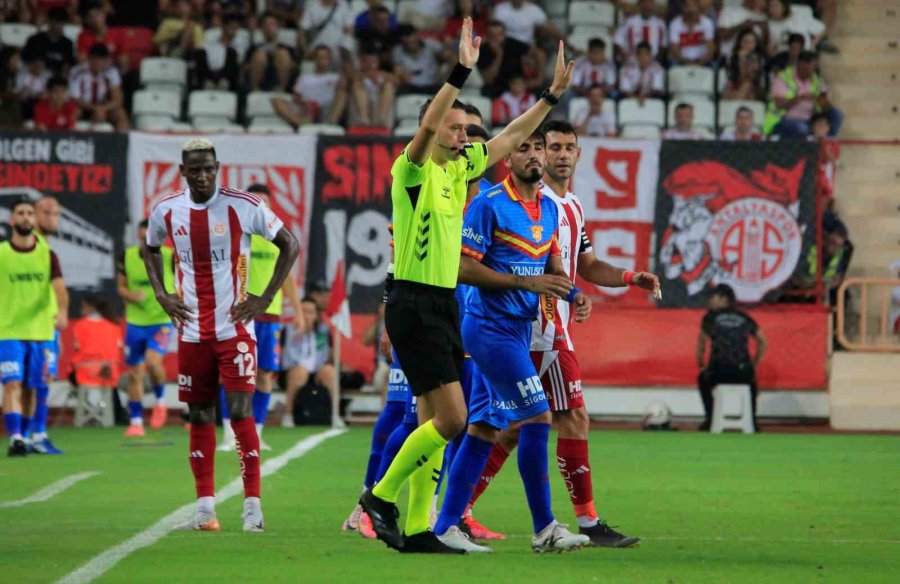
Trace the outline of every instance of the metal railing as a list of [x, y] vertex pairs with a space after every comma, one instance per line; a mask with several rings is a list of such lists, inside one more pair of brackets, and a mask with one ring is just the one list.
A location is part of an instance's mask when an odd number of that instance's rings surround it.
[[[896, 303], [900, 301], [899, 295], [892, 296], [893, 289], [900, 289], [900, 279], [876, 278], [846, 278], [838, 289], [836, 310], [837, 322], [836, 336], [838, 341], [845, 349], [853, 351], [882, 352], [900, 352], [900, 330], [896, 329], [896, 320], [900, 320], [900, 316], [891, 319], [892, 309], [897, 311]], [[848, 301], [850, 289], [855, 290], [851, 308]], [[874, 291], [874, 302], [870, 302], [870, 295]]]

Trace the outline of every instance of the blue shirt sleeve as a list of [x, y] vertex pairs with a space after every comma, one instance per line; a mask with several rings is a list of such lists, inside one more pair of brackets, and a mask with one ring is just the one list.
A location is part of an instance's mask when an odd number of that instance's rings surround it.
[[462, 253], [481, 261], [491, 244], [494, 227], [494, 215], [488, 197], [482, 195], [476, 197], [470, 202], [464, 218], [462, 238]]

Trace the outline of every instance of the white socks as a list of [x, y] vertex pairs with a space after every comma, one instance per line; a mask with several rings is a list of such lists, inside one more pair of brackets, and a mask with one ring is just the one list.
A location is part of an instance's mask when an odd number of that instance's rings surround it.
[[211, 515], [216, 515], [215, 506], [215, 498], [212, 496], [206, 496], [204, 497], [199, 497], [197, 501], [198, 501], [198, 512]]

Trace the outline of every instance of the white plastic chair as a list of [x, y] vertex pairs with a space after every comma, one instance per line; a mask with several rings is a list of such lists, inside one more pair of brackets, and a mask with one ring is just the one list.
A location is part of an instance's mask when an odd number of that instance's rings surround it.
[[615, 8], [613, 3], [592, 1], [577, 0], [570, 3], [568, 9], [568, 22], [572, 24], [610, 27], [615, 25]]
[[311, 135], [345, 135], [345, 129], [341, 126], [333, 124], [303, 124], [298, 129], [298, 134]]
[[135, 92], [133, 97], [132, 112], [135, 117], [141, 116], [152, 115], [167, 116], [171, 119], [180, 117], [181, 109], [181, 97], [179, 93], [172, 91], [162, 91], [140, 90]]
[[245, 130], [243, 126], [233, 123], [222, 117], [206, 117], [200, 116], [192, 119], [193, 128], [198, 132], [213, 133], [225, 132], [230, 133], [244, 133]]
[[669, 102], [668, 113], [669, 126], [674, 126], [674, 118], [675, 110], [679, 104], [686, 103], [692, 106], [694, 111], [693, 122], [693, 126], [704, 126], [710, 128], [714, 128], [716, 124], [715, 111], [715, 106], [713, 102], [703, 96], [687, 94], [688, 95], [677, 95], [672, 97]]
[[179, 59], [156, 57], [149, 57], [141, 60], [140, 73], [140, 78], [141, 84], [147, 88], [152, 87], [158, 87], [177, 86], [180, 91], [187, 85], [187, 65], [186, 61]]
[[237, 115], [237, 96], [234, 92], [213, 90], [205, 90], [203, 91], [192, 91], [189, 97], [188, 112], [188, 117], [192, 120], [198, 117], [213, 118], [219, 118], [229, 121], [233, 121]]
[[2, 23], [0, 26], [0, 42], [4, 45], [20, 48], [24, 47], [29, 37], [37, 33], [38, 29], [33, 25], [29, 24], [11, 23]]
[[720, 100], [718, 103], [718, 123], [720, 127], [724, 127], [734, 124], [736, 112], [742, 107], [747, 107], [753, 112], [754, 118], [754, 124], [761, 126], [765, 115], [766, 105], [764, 102], [756, 101], [732, 100]]
[[608, 59], [612, 59], [613, 55], [613, 40], [610, 34], [603, 29], [596, 26], [591, 26], [575, 25], [568, 37], [568, 44], [573, 48], [579, 51], [586, 51], [590, 40], [594, 38], [602, 38], [606, 44], [606, 55]]
[[[568, 120], [572, 123], [579, 119], [589, 111], [590, 107], [588, 99], [583, 97], [577, 97], [570, 100], [568, 110]], [[612, 99], [606, 98], [603, 105], [604, 111], [616, 112], [616, 102]]]
[[285, 134], [294, 134], [294, 128], [279, 118], [265, 117], [260, 117], [252, 120], [251, 125], [246, 129], [250, 133]]
[[412, 15], [416, 10], [416, 0], [398, 0], [396, 11], [396, 19], [399, 24], [412, 24]]
[[272, 99], [277, 97], [290, 100], [292, 95], [281, 92], [274, 92], [254, 91], [248, 94], [247, 99], [246, 114], [249, 119], [252, 120], [258, 117], [278, 117], [272, 106]]
[[427, 94], [406, 94], [397, 97], [395, 103], [395, 118], [398, 120], [408, 120], [410, 119], [417, 120], [421, 106], [432, 96]]
[[693, 94], [712, 96], [714, 93], [714, 73], [710, 68], [704, 67], [680, 66], [673, 66], [668, 71], [668, 90], [670, 93]]
[[743, 384], [719, 384], [713, 390], [713, 396], [714, 402], [710, 433], [718, 434], [729, 429], [740, 430], [747, 435], [755, 433], [753, 422], [752, 399], [749, 385]]
[[625, 125], [635, 124], [642, 125], [651, 125], [659, 127], [665, 127], [665, 103], [659, 99], [645, 99], [642, 107], [638, 100], [634, 98], [620, 100], [618, 112], [620, 124]]
[[622, 127], [621, 136], [623, 138], [656, 139], [658, 139], [660, 135], [660, 129], [657, 125], [635, 124], [627, 124]]

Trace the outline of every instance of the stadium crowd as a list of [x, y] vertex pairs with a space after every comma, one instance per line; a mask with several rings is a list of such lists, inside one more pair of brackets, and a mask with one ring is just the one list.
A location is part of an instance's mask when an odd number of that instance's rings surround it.
[[[433, 93], [453, 63], [462, 18], [471, 16], [484, 42], [470, 98], [479, 99], [495, 128], [502, 126], [534, 104], [538, 90], [546, 84], [556, 41], [563, 38], [577, 60], [573, 89], [562, 111], [584, 135], [697, 139], [758, 140], [768, 136], [836, 136], [843, 116], [832, 103], [818, 64], [817, 51], [835, 51], [827, 32], [834, 23], [834, 0], [789, 3], [785, 0], [625, 0], [607, 1], [371, 0], [13, 0], [0, 5], [0, 63], [0, 126], [54, 130], [89, 129], [192, 131], [289, 132], [309, 124], [329, 124], [332, 131], [407, 132], [409, 116], [399, 96]], [[224, 111], [209, 105], [223, 101], [206, 92], [230, 92]], [[169, 58], [184, 63], [172, 76], [165, 73]]]

